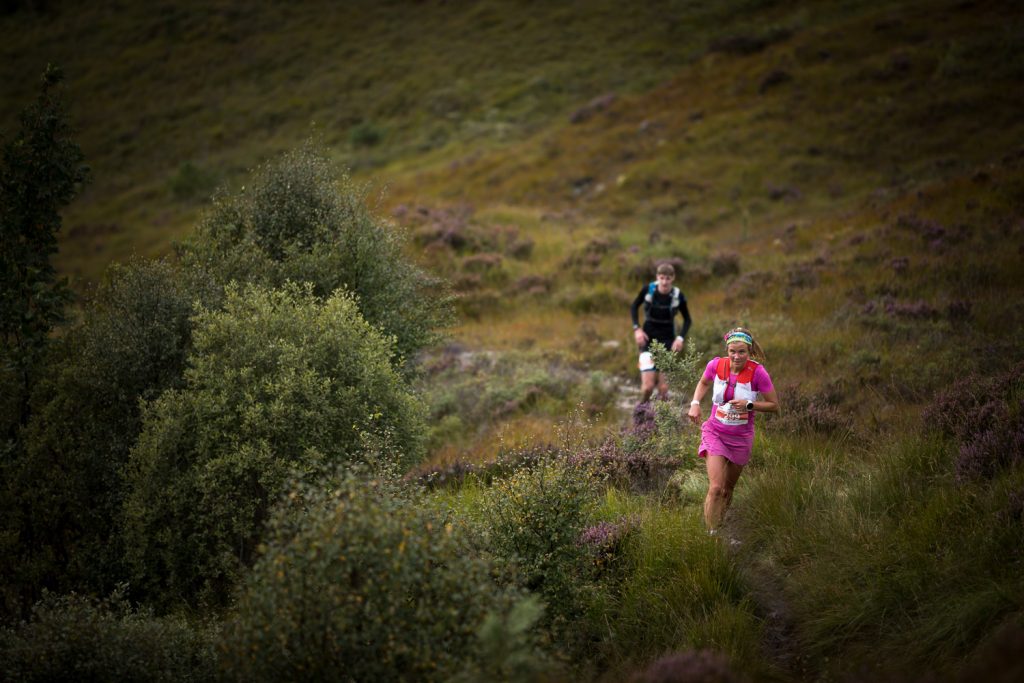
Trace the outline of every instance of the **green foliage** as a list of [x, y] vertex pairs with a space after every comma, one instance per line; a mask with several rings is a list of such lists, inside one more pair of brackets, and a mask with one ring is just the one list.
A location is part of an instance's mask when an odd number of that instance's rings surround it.
[[531, 630], [541, 618], [544, 611], [543, 605], [536, 596], [530, 596], [518, 602], [506, 615], [490, 612], [477, 632], [476, 655], [453, 681], [457, 683], [489, 683], [496, 681], [511, 683], [524, 683], [529, 681], [548, 680], [546, 676], [552, 669], [551, 663], [537, 650]]
[[[472, 664], [475, 669], [492, 665], [508, 671], [522, 671], [528, 662], [519, 657], [530, 651], [528, 633], [536, 616], [535, 606], [527, 602], [513, 608], [518, 594], [495, 585], [492, 567], [467, 551], [450, 525], [420, 502], [378, 481], [367, 481], [348, 475], [337, 480], [297, 486], [270, 523], [266, 550], [245, 582], [224, 632], [222, 663], [229, 678], [246, 681], [315, 680], [448, 680], [476, 655], [478, 631], [488, 644], [496, 628], [513, 636], [504, 657]], [[498, 657], [495, 652], [482, 648], [482, 653]]]
[[482, 504], [479, 519], [486, 549], [500, 558], [513, 562], [518, 569], [518, 581], [522, 587], [541, 596], [546, 604], [545, 624], [557, 631], [568, 628], [582, 613], [585, 605], [590, 558], [580, 539], [596, 507], [596, 487], [584, 469], [549, 460], [532, 467], [524, 467], [493, 483]]
[[437, 340], [436, 331], [450, 321], [451, 301], [444, 284], [404, 256], [404, 235], [367, 209], [366, 189], [358, 187], [345, 175], [339, 176], [324, 152], [309, 143], [256, 170], [249, 186], [232, 195], [220, 195], [190, 241], [180, 247], [184, 263], [206, 269], [222, 282], [250, 282], [277, 287], [288, 281], [311, 283], [316, 294], [325, 298], [341, 287], [356, 295], [363, 316], [386, 336], [397, 339], [396, 363]]
[[732, 512], [748, 543], [762, 557], [772, 559], [783, 582], [785, 598], [802, 630], [804, 651], [822, 666], [848, 670], [855, 667], [876, 667], [950, 670], [972, 653], [1005, 618], [1019, 615], [1024, 588], [1019, 570], [1024, 531], [1020, 521], [1024, 507], [1024, 470], [1018, 467], [982, 484], [957, 484], [952, 473], [953, 447], [940, 439], [925, 437], [902, 425], [905, 434], [880, 446], [876, 464], [847, 458], [846, 449], [792, 440], [762, 451], [763, 470], [749, 477]]
[[60, 592], [79, 590], [105, 594], [123, 577], [120, 523], [126, 488], [123, 478], [129, 452], [141, 429], [140, 401], [155, 400], [164, 390], [180, 385], [191, 340], [190, 318], [196, 301], [214, 299], [214, 292], [197, 277], [185, 275], [164, 261], [136, 261], [111, 268], [107, 278], [85, 310], [82, 323], [56, 340], [33, 396], [33, 417], [24, 432], [18, 457], [2, 460], [4, 507], [0, 552], [4, 598], [10, 611], [18, 595], [23, 609], [39, 598], [38, 587], [47, 586]]
[[[623, 446], [628, 451], [642, 451], [665, 457], [694, 454], [699, 442], [699, 433], [691, 427], [685, 416], [692, 393], [703, 369], [703, 356], [693, 341], [688, 341], [682, 353], [674, 353], [656, 340], [649, 346], [659, 372], [664, 374], [671, 390], [667, 401], [652, 401], [654, 427], [653, 434], [646, 436], [628, 433], [624, 435]], [[681, 462], [693, 464], [693, 458], [688, 458]], [[634, 414], [634, 422], [640, 416]]]
[[371, 463], [380, 470], [403, 470], [421, 457], [423, 425], [417, 403], [391, 365], [393, 346], [362, 319], [352, 297], [340, 292], [324, 301], [312, 295], [310, 286], [289, 285], [280, 290], [228, 287], [223, 310], [203, 310], [194, 318], [193, 346], [183, 388], [168, 391], [145, 407], [143, 430], [130, 458], [127, 536], [126, 548], [136, 579], [132, 584], [165, 605], [181, 600], [223, 602], [240, 571], [252, 561], [270, 505], [281, 493], [291, 470], [315, 470], [332, 463]]
[[10, 681], [151, 681], [182, 682], [215, 680], [216, 662], [212, 635], [203, 628], [190, 624], [180, 617], [154, 617], [150, 612], [132, 609], [119, 591], [107, 599], [97, 601], [73, 594], [62, 596], [49, 594], [33, 608], [31, 618], [15, 627], [0, 631], [0, 678]]
[[687, 342], [682, 353], [673, 353], [662, 344], [655, 340], [650, 344], [650, 349], [659, 372], [665, 375], [670, 387], [676, 388], [676, 394], [686, 398], [693, 394], [685, 395], [680, 394], [696, 384], [703, 369], [702, 365], [703, 355], [698, 349], [697, 345], [691, 342]]
[[63, 319], [64, 308], [69, 298], [65, 283], [57, 278], [50, 259], [57, 251], [57, 233], [61, 226], [60, 210], [72, 200], [87, 177], [81, 150], [71, 138], [71, 130], [59, 88], [63, 76], [58, 68], [50, 66], [44, 72], [38, 100], [22, 112], [20, 129], [15, 137], [4, 142], [0, 167], [0, 291], [0, 401], [0, 426], [4, 431], [2, 438], [13, 438], [17, 428], [28, 422], [32, 372], [44, 352], [51, 329]]
[[760, 644], [764, 633], [738, 566], [728, 555], [721, 541], [704, 534], [700, 509], [681, 510], [650, 497], [626, 496], [612, 489], [607, 496], [603, 513], [625, 515], [636, 521], [636, 531], [626, 537], [619, 563], [619, 581], [603, 586], [590, 608], [587, 618], [597, 632], [609, 634], [600, 644], [596, 655], [619, 667], [636, 666], [680, 647], [711, 648], [726, 654], [738, 665], [751, 672], [766, 673], [765, 657]]
[[215, 189], [217, 182], [215, 174], [202, 168], [191, 161], [184, 161], [167, 183], [173, 197], [178, 200], [185, 201], [200, 199], [204, 199]]
[[375, 125], [371, 122], [363, 122], [352, 127], [349, 132], [349, 140], [351, 144], [357, 147], [372, 147], [380, 143], [384, 136], [384, 132], [380, 127]]

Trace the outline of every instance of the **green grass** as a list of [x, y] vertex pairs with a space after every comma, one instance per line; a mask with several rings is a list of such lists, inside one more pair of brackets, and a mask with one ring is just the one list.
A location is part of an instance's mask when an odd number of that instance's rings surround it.
[[956, 668], [1005, 617], [1020, 612], [1024, 586], [1014, 566], [1021, 538], [1020, 529], [1000, 523], [999, 512], [1021, 482], [1020, 471], [992, 485], [957, 485], [952, 478], [951, 444], [911, 432], [852, 452], [831, 441], [813, 449], [806, 443], [784, 439], [763, 450], [763, 464], [752, 470], [737, 503], [736, 521], [748, 543], [744, 550], [755, 563], [771, 566], [782, 577], [785, 595], [794, 617], [803, 651], [824, 669], [851, 670], [866, 667], [879, 671], [914, 670], [948, 671]]
[[639, 523], [639, 532], [632, 537], [621, 562], [622, 582], [606, 592], [593, 609], [590, 619], [601, 634], [606, 651], [603, 655], [621, 672], [638, 668], [664, 654], [692, 649], [713, 649], [724, 653], [736, 667], [761, 677], [771, 672], [761, 647], [762, 625], [736, 565], [728, 556], [723, 543], [704, 534], [700, 505], [681, 507], [660, 502], [657, 498], [633, 496], [612, 490], [606, 495], [605, 514], [630, 517]]

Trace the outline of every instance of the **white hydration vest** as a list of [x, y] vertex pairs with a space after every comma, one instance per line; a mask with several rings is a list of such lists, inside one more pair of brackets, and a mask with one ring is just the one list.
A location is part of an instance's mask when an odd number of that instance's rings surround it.
[[[730, 383], [730, 359], [719, 357], [715, 375], [712, 397], [715, 419], [722, 424], [731, 426], [746, 425], [753, 415], [742, 409], [737, 409], [725, 401], [725, 392]], [[759, 364], [752, 360], [748, 360], [741, 372], [736, 376], [733, 399], [739, 398], [748, 401], [755, 401], [758, 393], [752, 390], [752, 378]]]

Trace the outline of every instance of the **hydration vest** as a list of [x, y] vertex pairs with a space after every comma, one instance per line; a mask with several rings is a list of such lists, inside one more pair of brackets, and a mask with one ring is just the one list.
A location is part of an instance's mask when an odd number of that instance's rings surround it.
[[[644, 300], [645, 304], [645, 315], [648, 311], [653, 303], [653, 297], [657, 289], [657, 281], [652, 281], [648, 287], [647, 293]], [[680, 305], [681, 293], [678, 287], [673, 287], [671, 291], [671, 311], [673, 318]]]
[[[753, 415], [741, 409], [737, 410], [730, 404], [726, 403], [724, 396], [726, 389], [729, 385], [731, 363], [728, 357], [720, 357], [717, 364], [713, 388], [712, 400], [715, 418], [722, 424], [731, 426], [746, 425]], [[749, 358], [742, 371], [736, 376], [733, 399], [738, 398], [748, 401], [752, 401], [756, 399], [757, 392], [753, 391], [751, 384], [753, 376], [759, 364]]]
[[[675, 316], [680, 307], [682, 296], [678, 287], [673, 287], [671, 291], [670, 319], [673, 329], [673, 334], [675, 331]], [[654, 281], [649, 284], [644, 300], [644, 308], [645, 318], [649, 318], [651, 309], [654, 301], [654, 295], [657, 290], [657, 282]]]

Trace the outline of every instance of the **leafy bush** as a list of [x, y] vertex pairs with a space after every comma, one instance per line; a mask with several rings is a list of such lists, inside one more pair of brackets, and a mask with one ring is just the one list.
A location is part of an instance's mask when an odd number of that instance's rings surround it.
[[627, 294], [617, 287], [601, 284], [591, 286], [579, 286], [560, 292], [557, 296], [557, 305], [577, 314], [602, 313], [618, 312], [628, 307], [631, 301]]
[[436, 341], [436, 330], [450, 322], [452, 307], [446, 285], [416, 265], [404, 253], [404, 235], [368, 210], [365, 192], [345, 175], [339, 176], [325, 154], [310, 143], [257, 170], [250, 185], [235, 195], [220, 195], [192, 238], [179, 249], [185, 264], [210, 271], [222, 284], [233, 280], [279, 286], [288, 281], [312, 283], [315, 294], [325, 297], [342, 287], [356, 295], [362, 315], [385, 335], [396, 337], [397, 362]]
[[[496, 586], [488, 563], [468, 553], [446, 521], [418, 502], [378, 482], [346, 476], [328, 485], [298, 487], [270, 524], [266, 551], [256, 564], [238, 597], [238, 605], [226, 628], [222, 646], [224, 666], [230, 677], [245, 681], [314, 680], [448, 680], [475, 656], [478, 631], [487, 619], [504, 622], [518, 597], [516, 591]], [[505, 629], [522, 638], [535, 617], [519, 614], [520, 628]]]
[[454, 683], [489, 683], [496, 681], [514, 683], [552, 679], [549, 674], [553, 671], [553, 665], [544, 654], [537, 649], [532, 629], [543, 614], [543, 606], [535, 596], [530, 596], [516, 604], [507, 615], [500, 615], [493, 612], [489, 613], [478, 631], [475, 655], [455, 679]]
[[132, 610], [119, 591], [109, 599], [97, 601], [73, 594], [65, 596], [47, 595], [33, 608], [31, 618], [16, 627], [0, 631], [0, 678], [9, 681], [56, 681], [65, 680], [88, 681], [211, 681], [215, 679], [215, 654], [210, 634], [178, 617], [155, 618], [150, 612]]
[[133, 583], [163, 602], [207, 600], [223, 602], [240, 569], [251, 562], [271, 503], [279, 496], [291, 469], [314, 470], [329, 463], [374, 461], [377, 467], [404, 469], [421, 456], [424, 427], [417, 403], [391, 365], [392, 346], [364, 321], [351, 297], [340, 292], [324, 302], [312, 295], [310, 286], [290, 285], [281, 290], [228, 288], [223, 311], [202, 310], [195, 318], [194, 345], [183, 388], [168, 391], [145, 407], [143, 432], [131, 454], [129, 477], [132, 490], [127, 506], [127, 548], [137, 581]]
[[927, 428], [962, 441], [988, 430], [1005, 414], [1008, 403], [1024, 394], [1024, 382], [1020, 379], [1024, 374], [1024, 363], [1017, 363], [1006, 372], [995, 376], [989, 376], [973, 373], [940, 392], [923, 412], [922, 419]]
[[[585, 446], [568, 457], [572, 464], [586, 469], [607, 484], [640, 492], [650, 492], [660, 489], [676, 469], [685, 464], [676, 451], [664, 456], [656, 446], [660, 441], [652, 418], [650, 431], [643, 427], [647, 435], [638, 438], [632, 428], [628, 428], [621, 437], [610, 436], [596, 446]], [[642, 411], [649, 414], [650, 403], [638, 404], [638, 413]], [[668, 443], [672, 438], [666, 438], [663, 443]]]
[[518, 570], [521, 587], [541, 595], [548, 609], [544, 622], [557, 630], [565, 627], [581, 614], [585, 603], [586, 580], [590, 565], [587, 548], [579, 541], [596, 506], [596, 487], [584, 469], [546, 459], [534, 467], [524, 467], [501, 479], [495, 480], [485, 496], [481, 516], [485, 547], [499, 557], [514, 562]]
[[141, 430], [140, 400], [153, 400], [166, 389], [180, 384], [191, 339], [190, 318], [195, 300], [213, 300], [216, 294], [197, 275], [187, 276], [164, 261], [136, 261], [112, 267], [84, 313], [83, 322], [55, 340], [44, 374], [33, 394], [33, 417], [23, 435], [20, 456], [3, 460], [3, 481], [11, 508], [4, 518], [4, 539], [22, 540], [14, 546], [0, 540], [0, 562], [9, 610], [15, 594], [20, 594], [24, 610], [38, 598], [41, 585], [60, 592], [75, 590], [106, 594], [123, 578], [120, 522], [126, 489], [122, 474], [131, 448]]

